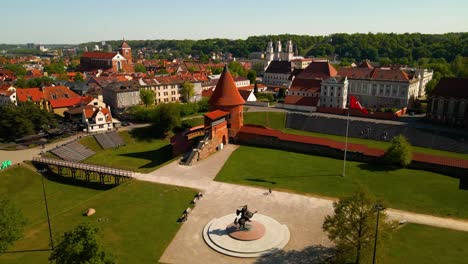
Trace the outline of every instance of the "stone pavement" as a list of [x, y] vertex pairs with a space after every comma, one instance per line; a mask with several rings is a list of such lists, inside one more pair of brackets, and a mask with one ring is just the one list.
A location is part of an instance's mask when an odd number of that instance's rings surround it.
[[[227, 145], [223, 150], [197, 163], [191, 167], [180, 165], [176, 161], [148, 174], [136, 174], [136, 178], [141, 180], [188, 187], [199, 189], [203, 192], [203, 197], [197, 202], [196, 206], [160, 259], [164, 263], [254, 263], [256, 259], [241, 259], [225, 256], [216, 252], [208, 247], [203, 240], [202, 231], [205, 225], [214, 218], [223, 216], [234, 212], [238, 207], [247, 204], [251, 210], [267, 215], [288, 226], [291, 236], [290, 242], [283, 250], [300, 250], [308, 246], [315, 245], [328, 246], [332, 244], [322, 230], [323, 217], [333, 212], [332, 204], [333, 200], [323, 198], [276, 191], [271, 194], [265, 189], [219, 182], [213, 180], [231, 154], [239, 146], [233, 145]], [[460, 230], [468, 231], [468, 221], [450, 219], [389, 209], [387, 212], [391, 219]]]

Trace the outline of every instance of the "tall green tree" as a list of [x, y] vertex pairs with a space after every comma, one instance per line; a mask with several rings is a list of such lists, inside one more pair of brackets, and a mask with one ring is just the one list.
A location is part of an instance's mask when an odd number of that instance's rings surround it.
[[26, 68], [23, 67], [23, 65], [17, 64], [7, 64], [9, 65], [5, 65], [4, 68], [12, 71], [18, 76], [24, 76], [26, 73]]
[[[376, 220], [377, 213], [375, 207], [377, 201], [366, 191], [361, 189], [351, 195], [333, 203], [334, 214], [326, 216], [323, 225], [323, 230], [328, 234], [328, 238], [336, 244], [339, 253], [339, 257], [345, 264], [352, 260], [354, 261], [351, 263], [360, 264], [363, 258], [369, 258], [374, 240]], [[380, 212], [379, 230], [378, 234], [380, 238], [386, 237], [393, 228], [393, 224], [386, 221], [386, 213]], [[379, 239], [381, 245], [384, 243], [384, 239]]]
[[181, 93], [183, 96], [185, 102], [190, 102], [190, 100], [194, 95], [195, 94], [194, 87], [194, 83], [184, 82], [181, 87]]
[[82, 263], [97, 264], [111, 264], [115, 263], [111, 254], [106, 251], [99, 242], [97, 238], [98, 228], [94, 227], [89, 224], [79, 224], [74, 230], [64, 233], [49, 257], [50, 263], [59, 264], [78, 264]]
[[10, 246], [17, 240], [23, 236], [23, 229], [26, 224], [26, 220], [19, 209], [15, 207], [11, 201], [4, 196], [0, 196], [0, 253], [4, 252]]
[[256, 83], [257, 74], [256, 71], [251, 69], [251, 70], [248, 71], [247, 76], [247, 77], [250, 81], [250, 83]]
[[164, 136], [176, 126], [180, 126], [181, 122], [180, 108], [177, 104], [171, 103], [166, 103], [162, 104], [159, 104], [154, 108], [150, 114], [150, 118], [154, 132], [156, 137]]
[[147, 108], [149, 105], [153, 105], [155, 102], [155, 100], [156, 96], [154, 91], [149, 89], [141, 89], [140, 92], [140, 96], [141, 100], [145, 105]]

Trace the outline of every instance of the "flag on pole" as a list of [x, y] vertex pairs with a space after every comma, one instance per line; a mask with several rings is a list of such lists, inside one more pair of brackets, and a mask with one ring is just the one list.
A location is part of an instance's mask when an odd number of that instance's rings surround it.
[[367, 109], [364, 108], [355, 97], [356, 96], [350, 96], [350, 109], [356, 109], [361, 111], [361, 112], [365, 114], [369, 114], [367, 110]]

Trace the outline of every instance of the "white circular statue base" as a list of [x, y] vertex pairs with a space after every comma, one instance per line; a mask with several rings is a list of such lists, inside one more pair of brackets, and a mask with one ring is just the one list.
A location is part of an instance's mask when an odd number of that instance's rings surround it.
[[203, 229], [203, 237], [205, 242], [214, 250], [226, 255], [245, 258], [254, 257], [259, 257], [273, 253], [285, 247], [289, 241], [290, 237], [290, 233], [287, 226], [281, 224], [273, 218], [257, 213], [251, 218], [265, 227], [265, 234], [259, 239], [249, 241], [232, 238], [228, 233], [226, 229], [233, 222], [237, 215], [232, 214], [211, 220]]

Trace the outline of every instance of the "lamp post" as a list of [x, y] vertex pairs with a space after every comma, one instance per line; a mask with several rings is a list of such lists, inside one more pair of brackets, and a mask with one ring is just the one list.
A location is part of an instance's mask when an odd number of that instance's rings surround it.
[[377, 216], [375, 232], [374, 250], [373, 253], [373, 259], [372, 263], [375, 264], [376, 252], [377, 243], [378, 235], [378, 231], [379, 219], [380, 211], [383, 211], [385, 208], [380, 204], [376, 204], [374, 207], [377, 212]]

